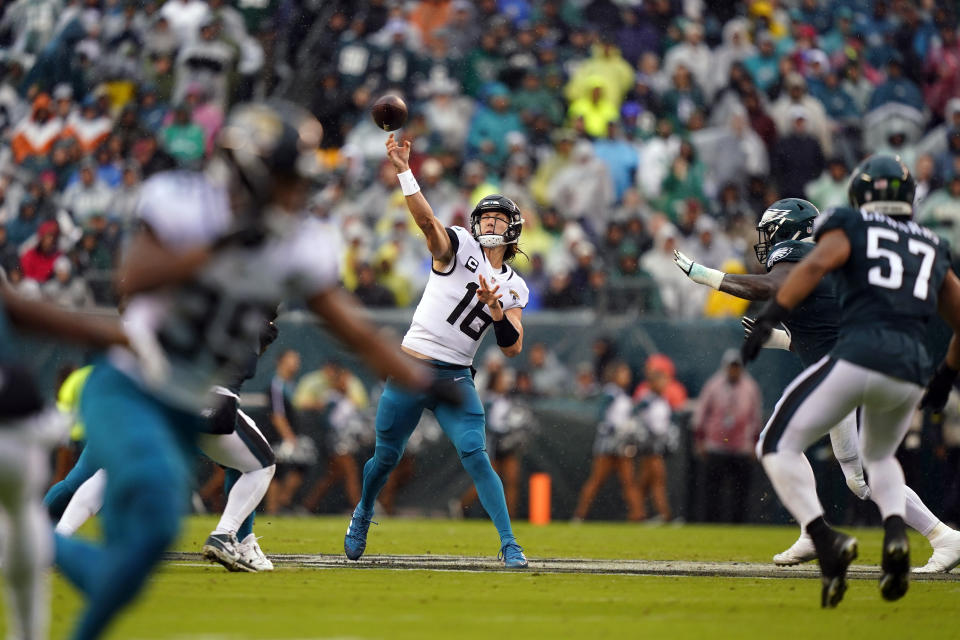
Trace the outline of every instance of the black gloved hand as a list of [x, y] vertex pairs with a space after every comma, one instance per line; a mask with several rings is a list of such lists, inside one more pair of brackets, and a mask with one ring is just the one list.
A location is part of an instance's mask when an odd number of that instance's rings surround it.
[[768, 303], [754, 321], [752, 331], [746, 338], [741, 348], [741, 356], [745, 364], [755, 359], [775, 327], [789, 316], [790, 311], [772, 299]]
[[936, 413], [942, 412], [948, 400], [953, 384], [957, 377], [958, 371], [953, 369], [944, 361], [938, 368], [927, 384], [926, 389], [919, 406], [921, 410], [929, 409]]
[[273, 342], [277, 339], [279, 330], [276, 324], [272, 321], [268, 321], [264, 326], [259, 336], [260, 344], [259, 353], [262, 355]]
[[462, 391], [459, 386], [451, 379], [445, 378], [434, 378], [428, 387], [426, 393], [436, 398], [439, 402], [457, 407], [462, 406], [464, 399]]

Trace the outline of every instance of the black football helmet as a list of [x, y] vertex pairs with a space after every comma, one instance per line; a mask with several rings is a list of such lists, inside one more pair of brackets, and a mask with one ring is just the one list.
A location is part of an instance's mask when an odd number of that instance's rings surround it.
[[786, 198], [775, 202], [768, 207], [757, 226], [760, 241], [754, 246], [756, 257], [760, 263], [765, 263], [771, 247], [781, 242], [789, 240], [801, 240], [811, 237], [813, 232], [813, 221], [819, 214], [818, 209], [809, 201], [797, 198]]
[[916, 185], [915, 181], [908, 169], [898, 156], [886, 154], [877, 154], [869, 157], [858, 166], [851, 175], [848, 187], [848, 196], [850, 204], [855, 208], [894, 217], [912, 217]]
[[286, 101], [271, 100], [238, 105], [230, 113], [216, 140], [216, 158], [234, 180], [250, 194], [254, 206], [261, 206], [273, 200], [278, 183], [286, 179], [311, 178], [320, 173], [316, 154], [324, 131], [318, 120], [304, 108]]
[[[482, 198], [470, 215], [471, 233], [483, 247], [494, 247], [516, 243], [521, 233], [524, 220], [518, 206], [510, 199], [502, 195], [494, 194]], [[492, 212], [501, 212], [506, 214], [509, 220], [507, 228], [503, 234], [482, 234], [480, 223], [482, 215]]]

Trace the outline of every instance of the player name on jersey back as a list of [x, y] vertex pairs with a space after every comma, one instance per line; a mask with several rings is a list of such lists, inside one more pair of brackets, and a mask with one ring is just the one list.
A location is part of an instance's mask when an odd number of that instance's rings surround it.
[[526, 307], [529, 295], [525, 281], [507, 264], [498, 270], [491, 266], [477, 240], [464, 228], [455, 226], [447, 229], [454, 252], [452, 262], [441, 271], [433, 268], [420, 302], [417, 307], [410, 327], [402, 342], [404, 347], [443, 362], [465, 366], [471, 366], [482, 336], [493, 322], [484, 305], [476, 296], [479, 289], [479, 275], [483, 275], [491, 288], [499, 286], [500, 301], [504, 310]]

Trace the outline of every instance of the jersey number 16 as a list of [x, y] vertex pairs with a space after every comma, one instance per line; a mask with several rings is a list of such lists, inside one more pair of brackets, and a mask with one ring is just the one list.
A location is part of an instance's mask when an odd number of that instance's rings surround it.
[[[489, 324], [492, 323], [492, 319], [484, 310], [485, 303], [478, 301], [460, 323], [459, 330], [474, 340], [479, 340]], [[450, 314], [446, 320], [450, 325], [455, 325], [460, 316], [475, 297], [480, 284], [471, 282], [466, 285], [466, 293]], [[472, 325], [476, 319], [482, 321], [476, 329]]]

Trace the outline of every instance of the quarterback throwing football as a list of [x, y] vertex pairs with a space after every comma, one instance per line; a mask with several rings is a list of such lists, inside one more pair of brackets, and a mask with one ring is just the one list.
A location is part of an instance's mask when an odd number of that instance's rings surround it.
[[386, 144], [388, 157], [394, 165], [409, 211], [423, 234], [432, 257], [432, 273], [401, 347], [407, 354], [433, 367], [438, 377], [447, 378], [461, 389], [465, 402], [456, 408], [420, 393], [409, 392], [388, 381], [377, 408], [375, 454], [364, 466], [362, 497], [353, 514], [343, 545], [348, 559], [358, 560], [364, 552], [375, 501], [392, 470], [396, 467], [424, 409], [430, 409], [457, 450], [461, 462], [473, 480], [483, 506], [495, 524], [500, 537], [500, 556], [508, 568], [526, 568], [527, 561], [513, 534], [502, 483], [494, 471], [485, 450], [484, 411], [472, 379], [471, 366], [482, 337], [492, 324], [499, 348], [508, 358], [521, 353], [523, 332], [520, 315], [528, 300], [528, 289], [522, 278], [507, 264], [515, 255], [523, 221], [518, 205], [502, 195], [485, 196], [470, 214], [470, 230], [459, 227], [444, 228], [434, 215], [409, 168], [410, 142], [399, 144], [391, 134]]

